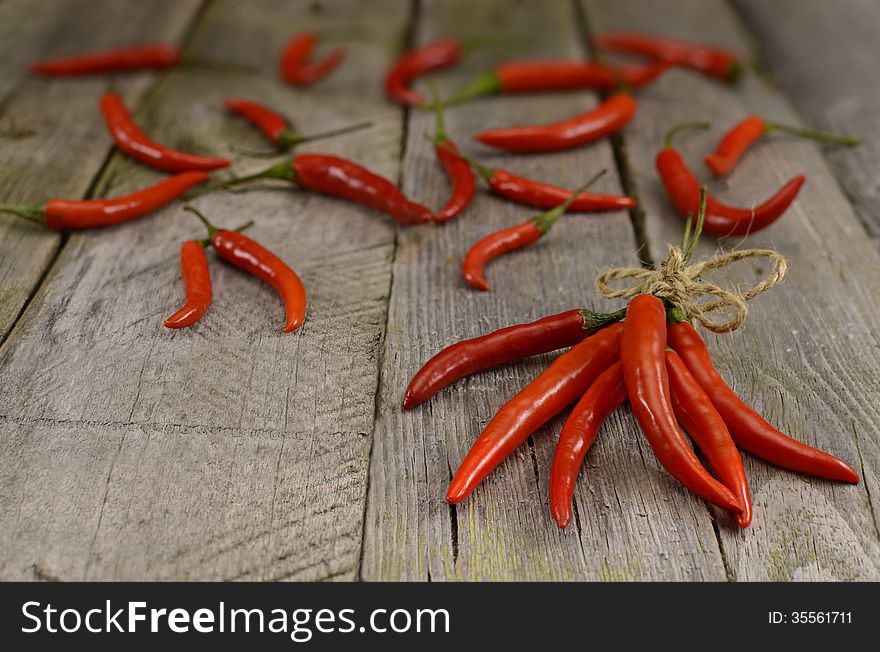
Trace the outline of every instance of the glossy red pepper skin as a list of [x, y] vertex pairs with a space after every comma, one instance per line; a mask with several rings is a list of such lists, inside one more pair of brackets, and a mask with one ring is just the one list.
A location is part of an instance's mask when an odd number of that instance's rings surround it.
[[164, 325], [171, 329], [183, 328], [193, 325], [206, 313], [212, 301], [212, 287], [208, 264], [203, 244], [197, 240], [188, 240], [182, 244], [180, 251], [180, 266], [185, 288], [186, 299], [184, 305], [176, 312], [164, 321]]
[[71, 76], [145, 70], [158, 70], [170, 68], [179, 64], [182, 59], [182, 50], [174, 45], [162, 43], [152, 43], [118, 48], [66, 57], [37, 61], [31, 64], [30, 69], [33, 74], [44, 76]]
[[291, 133], [290, 125], [284, 117], [262, 104], [242, 98], [231, 98], [224, 100], [224, 105], [228, 110], [241, 116], [253, 125], [274, 145], [280, 148], [285, 147], [285, 135]]
[[596, 378], [573, 409], [561, 432], [554, 456], [550, 480], [550, 508], [554, 519], [561, 529], [565, 529], [571, 520], [571, 505], [576, 482], [585, 456], [594, 442], [599, 429], [605, 420], [628, 396], [620, 362], [615, 362]]
[[306, 291], [298, 275], [283, 261], [254, 240], [236, 231], [219, 230], [211, 235], [211, 244], [219, 256], [240, 269], [270, 285], [280, 296], [285, 306], [286, 316], [284, 332], [290, 332], [298, 328], [304, 321], [307, 304]]
[[411, 201], [390, 181], [349, 160], [335, 156], [316, 154], [302, 154], [294, 157], [292, 166], [296, 183], [302, 188], [347, 199], [370, 206], [387, 214], [400, 224], [405, 225], [423, 224], [432, 221], [431, 212], [425, 207]]
[[[490, 189], [494, 192], [518, 203], [539, 208], [550, 209], [566, 201], [571, 195], [573, 191], [557, 186], [531, 180], [497, 167], [487, 179]], [[569, 212], [593, 212], [632, 209], [637, 203], [630, 197], [581, 192], [568, 209]]]
[[582, 311], [576, 309], [543, 318], [533, 322], [503, 328], [479, 337], [459, 342], [445, 348], [433, 356], [414, 376], [407, 387], [402, 406], [405, 411], [426, 401], [447, 386], [466, 376], [523, 358], [545, 353], [577, 344], [595, 331], [587, 328]]
[[631, 406], [642, 430], [660, 462], [669, 473], [695, 494], [722, 508], [737, 513], [743, 511], [734, 495], [704, 469], [680, 430], [672, 408], [670, 389], [665, 357], [666, 337], [666, 312], [663, 302], [655, 296], [642, 294], [632, 299], [629, 304], [621, 341], [620, 357]]
[[476, 178], [468, 163], [453, 153], [459, 151], [453, 142], [447, 139], [443, 139], [435, 145], [435, 152], [438, 159], [452, 185], [452, 192], [448, 201], [441, 209], [434, 214], [433, 219], [438, 222], [447, 222], [461, 213], [470, 203], [475, 193], [476, 183]]
[[766, 133], [766, 123], [760, 116], [753, 115], [746, 118], [727, 132], [721, 140], [713, 153], [705, 156], [704, 161], [716, 177], [726, 176], [736, 165], [745, 152]]
[[603, 102], [597, 107], [572, 118], [549, 124], [495, 129], [476, 134], [474, 139], [484, 144], [504, 150], [523, 153], [548, 152], [573, 148], [592, 142], [622, 129], [635, 115], [637, 105], [633, 97], [627, 93], [618, 93]]
[[459, 62], [462, 56], [462, 45], [459, 39], [452, 37], [442, 38], [404, 53], [396, 61], [386, 75], [384, 85], [387, 96], [394, 101], [406, 105], [422, 105], [427, 103], [426, 98], [420, 93], [409, 89], [409, 83], [416, 78], [428, 72], [452, 66]]
[[677, 419], [705, 456], [714, 474], [737, 498], [742, 510], [736, 517], [738, 525], [743, 528], [748, 527], [752, 519], [752, 507], [749, 486], [742, 460], [727, 427], [703, 389], [692, 376], [683, 362], [674, 351], [666, 349], [666, 364], [669, 377], [673, 410]]
[[132, 220], [148, 214], [164, 206], [180, 196], [192, 187], [208, 179], [207, 173], [198, 171], [181, 173], [165, 179], [154, 185], [122, 197], [107, 199], [77, 200], [55, 199], [49, 200], [44, 209], [44, 222], [46, 227], [53, 230], [78, 230], [109, 226]]
[[677, 322], [669, 325], [669, 344], [679, 355], [695, 379], [704, 390], [725, 422], [735, 443], [755, 455], [783, 468], [827, 479], [857, 484], [860, 480], [858, 473], [846, 463], [831, 455], [800, 442], [780, 432], [740, 399], [724, 381], [713, 366], [709, 352], [701, 337], [691, 325], [684, 322]]
[[108, 91], [102, 97], [100, 104], [105, 123], [117, 147], [129, 156], [153, 168], [169, 172], [179, 172], [195, 170], [212, 170], [226, 167], [230, 164], [229, 160], [217, 157], [199, 156], [175, 150], [154, 142], [137, 126], [120, 95], [112, 91]]
[[603, 90], [612, 90], [621, 86], [636, 88], [644, 86], [652, 82], [672, 65], [665, 62], [652, 62], [643, 66], [629, 66], [611, 67], [595, 61], [563, 60], [525, 60], [502, 63], [495, 67], [494, 72], [498, 79], [499, 90], [504, 93], [523, 93], [583, 89], [589, 88]]
[[536, 430], [582, 395], [599, 374], [616, 361], [619, 351], [622, 325], [613, 324], [582, 341], [560, 356], [534, 380], [503, 406], [492, 419], [477, 439], [462, 462], [451, 483], [447, 493], [447, 500], [452, 503], [458, 503], [471, 493], [476, 486]]
[[742, 67], [737, 56], [731, 52], [710, 46], [683, 42], [679, 40], [638, 33], [618, 32], [620, 33], [606, 33], [593, 37], [592, 44], [599, 50], [624, 52], [646, 56], [678, 65], [689, 67], [710, 76], [726, 81], [732, 81], [738, 78], [742, 71]]
[[[755, 208], [748, 209], [729, 206], [708, 195], [703, 230], [719, 237], [747, 235], [765, 228], [781, 217], [795, 199], [806, 178], [800, 175], [787, 182], [777, 193]], [[677, 150], [666, 147], [657, 155], [656, 166], [667, 193], [682, 217], [686, 218], [689, 214], [696, 215], [699, 208], [699, 183]]]
[[541, 238], [543, 233], [532, 220], [528, 221], [500, 231], [492, 233], [480, 240], [470, 248], [465, 257], [462, 268], [463, 277], [467, 284], [476, 289], [483, 291], [489, 291], [490, 287], [485, 277], [484, 270], [485, 265], [493, 259], [508, 252], [526, 247]]
[[315, 83], [331, 74], [343, 61], [346, 53], [345, 48], [339, 47], [333, 50], [323, 58], [311, 64], [307, 62], [316, 45], [316, 40], [313, 34], [308, 31], [295, 36], [286, 43], [279, 59], [279, 72], [282, 79], [287, 83], [294, 86], [307, 86]]

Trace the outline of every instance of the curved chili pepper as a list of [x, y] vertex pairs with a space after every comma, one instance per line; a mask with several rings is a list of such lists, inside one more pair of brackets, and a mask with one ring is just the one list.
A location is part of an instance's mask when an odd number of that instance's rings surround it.
[[601, 372], [615, 362], [620, 348], [622, 325], [615, 323], [582, 341], [554, 360], [552, 364], [498, 411], [471, 447], [451, 482], [446, 497], [449, 502], [458, 503], [473, 491], [476, 486], [536, 430], [582, 395]]
[[572, 410], [560, 434], [553, 461], [550, 480], [550, 509], [555, 521], [561, 529], [566, 528], [571, 519], [571, 507], [575, 484], [585, 456], [595, 440], [598, 430], [610, 413], [627, 399], [627, 391], [623, 376], [621, 362], [616, 362], [598, 376]]
[[860, 480], [858, 473], [850, 466], [836, 457], [800, 442], [784, 434], [772, 426], [754, 410], [745, 404], [725, 382], [714, 367], [707, 347], [695, 329], [686, 322], [670, 323], [668, 337], [669, 345], [677, 352], [695, 379], [704, 390], [725, 422], [735, 443], [755, 455], [781, 467], [823, 478], [857, 484]]
[[435, 101], [436, 119], [435, 132], [432, 141], [434, 145], [436, 155], [452, 185], [452, 193], [446, 204], [434, 214], [433, 219], [439, 222], [446, 222], [460, 214], [470, 203], [475, 192], [476, 182], [475, 176], [469, 164], [460, 157], [460, 153], [456, 145], [449, 139], [446, 131], [442, 104]]
[[178, 65], [182, 60], [182, 50], [177, 46], [164, 43], [149, 43], [112, 49], [79, 55], [37, 61], [31, 64], [30, 69], [33, 74], [44, 76], [70, 76], [153, 69], [166, 69]]
[[472, 137], [476, 140], [490, 146], [514, 152], [551, 152], [580, 146], [597, 140], [622, 129], [635, 116], [636, 102], [629, 93], [617, 93], [594, 108], [569, 119], [547, 124], [494, 129], [482, 132]]
[[735, 81], [742, 74], [742, 65], [736, 55], [728, 51], [711, 46], [688, 43], [673, 39], [638, 33], [620, 32], [602, 34], [591, 38], [592, 45], [599, 50], [624, 52], [646, 56], [678, 65], [689, 67], [705, 74], [727, 81]]
[[346, 199], [372, 207], [389, 215], [401, 225], [423, 224], [432, 221], [431, 212], [425, 207], [410, 200], [390, 181], [349, 160], [336, 156], [320, 154], [301, 154], [257, 173], [224, 181], [203, 189], [202, 194], [257, 180], [273, 179], [291, 182], [303, 189]]
[[723, 420], [702, 388], [693, 377], [683, 362], [674, 351], [666, 349], [666, 365], [669, 378], [673, 411], [678, 421], [695, 442], [707, 459], [712, 470], [725, 486], [733, 492], [743, 510], [735, 516], [740, 528], [748, 527], [752, 519], [752, 506], [747, 477], [738, 451]]
[[351, 132], [372, 126], [372, 122], [364, 122], [341, 128], [311, 135], [304, 135], [295, 130], [285, 118], [271, 109], [259, 103], [250, 100], [239, 98], [224, 99], [224, 106], [230, 111], [239, 115], [256, 127], [279, 151], [287, 151], [300, 144]]
[[579, 189], [573, 191], [565, 202], [558, 206], [515, 226], [492, 233], [481, 239], [469, 249], [464, 259], [462, 269], [464, 280], [473, 288], [484, 291], [489, 291], [490, 287], [485, 277], [484, 268], [488, 262], [507, 252], [524, 248], [535, 242], [548, 232], [559, 217], [563, 215], [583, 190], [604, 174], [607, 170], [602, 170]]
[[334, 71], [343, 62], [346, 52], [344, 47], [338, 47], [332, 51], [324, 58], [312, 64], [307, 64], [308, 59], [316, 45], [316, 40], [313, 34], [308, 31], [295, 36], [286, 43], [279, 60], [279, 69], [281, 77], [289, 84], [295, 86], [305, 86], [310, 85], [324, 78]]
[[399, 103], [409, 105], [421, 105], [426, 104], [426, 98], [421, 94], [408, 88], [409, 83], [417, 77], [431, 71], [449, 67], [459, 62], [462, 56], [462, 42], [456, 37], [446, 37], [408, 51], [401, 55], [395, 62], [386, 75], [384, 84], [386, 93], [389, 98]]
[[109, 90], [102, 96], [100, 104], [105, 123], [117, 147], [131, 157], [153, 168], [170, 172], [179, 172], [191, 170], [211, 170], [226, 167], [230, 164], [229, 160], [217, 157], [199, 156], [175, 150], [154, 142], [137, 126], [119, 94]]
[[470, 84], [444, 100], [445, 106], [482, 96], [497, 94], [509, 94], [586, 89], [611, 90], [619, 88], [637, 88], [650, 84], [673, 65], [666, 62], [652, 62], [646, 65], [612, 67], [597, 61], [549, 59], [513, 61], [499, 64], [492, 70], [474, 79]]
[[164, 326], [173, 329], [187, 327], [195, 323], [207, 312], [212, 300], [212, 291], [211, 280], [203, 243], [197, 240], [188, 240], [182, 244], [180, 251], [180, 266], [185, 288], [186, 298], [185, 304], [176, 313], [164, 320]]
[[549, 352], [576, 344], [585, 338], [621, 319], [626, 311], [611, 313], [594, 313], [585, 309], [575, 309], [540, 319], [534, 322], [507, 327], [479, 337], [459, 342], [445, 348], [433, 356], [414, 376], [407, 387], [402, 406], [405, 411], [426, 401], [447, 386], [466, 376], [523, 358]]
[[655, 296], [644, 294], [632, 299], [629, 304], [621, 340], [620, 357], [631, 406], [642, 430], [661, 464], [688, 489], [712, 503], [732, 512], [741, 512], [743, 508], [732, 493], [705, 470], [680, 431], [672, 408], [668, 376], [665, 359], [666, 335], [666, 312], [663, 302]]
[[[485, 181], [493, 192], [520, 204], [545, 209], [557, 207], [571, 197], [572, 192], [561, 187], [531, 180], [499, 168], [492, 168], [482, 164], [474, 159], [458, 152], [454, 154], [469, 163]], [[582, 192], [569, 207], [568, 212], [593, 212], [632, 209], [637, 203], [632, 197]]]
[[[781, 217], [796, 197], [806, 179], [803, 175], [799, 175], [788, 182], [775, 194], [758, 206], [749, 209], [732, 207], [721, 202], [711, 195], [707, 195], [707, 206], [703, 230], [720, 237], [746, 235], [765, 228]], [[668, 195], [683, 218], [696, 214], [699, 206], [699, 194], [700, 184], [687, 166], [681, 154], [670, 146], [671, 138], [678, 129], [702, 126], [706, 123], [689, 123], [678, 126], [669, 132], [664, 148], [656, 157], [656, 167]]]
[[751, 115], [735, 125], [724, 135], [713, 153], [705, 156], [704, 161], [716, 177], [721, 177], [729, 173], [748, 149], [765, 135], [775, 131], [780, 131], [804, 137], [823, 142], [852, 146], [858, 145], [860, 141], [856, 137], [838, 135], [820, 131], [785, 125], [765, 120], [758, 115]]
[[0, 204], [0, 212], [10, 213], [41, 224], [52, 230], [77, 230], [95, 228], [119, 224], [148, 214], [164, 206], [183, 194], [193, 186], [208, 179], [208, 174], [199, 170], [181, 173], [165, 179], [154, 185], [121, 197], [106, 199], [79, 200], [53, 199], [49, 200], [44, 207], [21, 205]]
[[238, 231], [219, 229], [209, 222], [204, 216], [191, 206], [185, 206], [184, 209], [196, 215], [208, 229], [210, 244], [221, 258], [271, 286], [280, 296], [284, 304], [286, 312], [284, 332], [290, 332], [298, 328], [304, 321], [307, 304], [306, 291], [299, 277], [284, 261], [255, 241]]

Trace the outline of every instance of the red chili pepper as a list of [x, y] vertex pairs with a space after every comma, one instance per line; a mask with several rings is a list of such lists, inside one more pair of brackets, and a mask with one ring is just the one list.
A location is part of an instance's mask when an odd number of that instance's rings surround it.
[[316, 45], [316, 40], [313, 34], [308, 31], [295, 36], [286, 43], [279, 60], [280, 76], [289, 84], [295, 86], [305, 86], [310, 85], [326, 77], [340, 65], [345, 57], [345, 48], [339, 47], [330, 52], [326, 57], [312, 64], [308, 64], [307, 62]]
[[0, 211], [12, 214], [40, 223], [52, 230], [75, 230], [95, 228], [119, 224], [148, 214], [171, 202], [195, 185], [208, 179], [207, 173], [199, 171], [192, 171], [178, 174], [149, 187], [118, 198], [83, 200], [50, 199], [43, 208], [38, 206], [0, 204]]
[[859, 139], [851, 136], [842, 136], [824, 132], [785, 125], [765, 120], [759, 116], [753, 115], [746, 118], [732, 127], [723, 137], [713, 153], [705, 156], [704, 161], [716, 177], [721, 177], [729, 173], [748, 149], [765, 135], [775, 131], [780, 131], [804, 137], [823, 142], [852, 146], [859, 145]]
[[478, 77], [467, 86], [443, 101], [448, 105], [486, 95], [528, 93], [585, 89], [611, 90], [619, 88], [637, 88], [650, 84], [673, 65], [665, 62], [654, 62], [638, 67], [630, 66], [612, 67], [596, 61], [550, 59], [546, 60], [526, 60], [501, 63], [492, 70]]
[[226, 167], [230, 164], [229, 160], [217, 157], [199, 156], [168, 148], [153, 141], [137, 126], [119, 94], [109, 90], [103, 95], [100, 104], [105, 123], [117, 147], [131, 157], [153, 168], [169, 172], [179, 172], [191, 170], [211, 170]]
[[[720, 237], [746, 235], [765, 228], [781, 217], [794, 200], [805, 180], [804, 175], [799, 175], [788, 182], [775, 194], [760, 205], [750, 209], [730, 207], [708, 194], [704, 230]], [[696, 214], [699, 204], [699, 183], [684, 161], [680, 153], [671, 147], [671, 137], [681, 128], [703, 127], [706, 123], [689, 123], [675, 127], [669, 132], [664, 148], [656, 157], [656, 166], [667, 193], [682, 217]]]
[[752, 506], [747, 477], [738, 451], [723, 420], [704, 391], [675, 352], [667, 348], [666, 355], [666, 366], [669, 377], [673, 411], [675, 416], [706, 457], [712, 470], [725, 486], [733, 492], [742, 508], [742, 512], [736, 515], [737, 524], [743, 528], [748, 527], [752, 519]]
[[33, 74], [45, 76], [68, 76], [119, 72], [152, 69], [166, 69], [178, 65], [182, 60], [182, 50], [177, 46], [164, 43], [151, 43], [124, 47], [73, 56], [37, 61], [31, 64], [30, 69]]
[[447, 493], [447, 500], [452, 503], [458, 503], [473, 491], [476, 486], [536, 430], [582, 395], [601, 372], [614, 363], [618, 356], [623, 325], [615, 323], [582, 341], [554, 360], [552, 364], [500, 409], [474, 443], [454, 476]]
[[204, 216], [190, 205], [183, 208], [193, 213], [202, 221], [208, 230], [210, 243], [219, 256], [233, 265], [270, 285], [280, 296], [285, 306], [286, 316], [284, 332], [290, 332], [298, 328], [304, 321], [307, 306], [306, 291], [299, 277], [284, 261], [255, 241], [238, 231], [219, 229], [209, 222]]
[[458, 148], [448, 137], [446, 130], [442, 105], [435, 99], [436, 121], [435, 132], [432, 141], [434, 145], [436, 155], [452, 185], [452, 193], [446, 204], [432, 217], [435, 221], [446, 222], [460, 214], [470, 203], [475, 192], [476, 182], [475, 176], [469, 164], [460, 157]]
[[432, 221], [431, 212], [425, 207], [410, 200], [390, 181], [349, 160], [335, 156], [320, 154], [301, 154], [252, 175], [230, 179], [205, 188], [201, 194], [234, 186], [246, 182], [267, 179], [275, 179], [291, 182], [303, 189], [346, 199], [372, 207], [389, 215], [401, 225], [423, 224]]
[[513, 152], [551, 152], [580, 146], [597, 140], [622, 129], [635, 115], [637, 103], [629, 93], [617, 93], [595, 108], [568, 119], [548, 124], [492, 129], [475, 135], [474, 139], [487, 145]]
[[409, 383], [403, 401], [403, 409], [408, 410], [426, 401], [447, 386], [466, 376], [519, 359], [544, 353], [573, 345], [622, 318], [625, 311], [614, 313], [596, 313], [583, 309], [575, 309], [540, 319], [534, 322], [507, 327], [479, 337], [459, 342], [443, 349], [432, 357], [416, 374]]
[[855, 470], [844, 462], [833, 456], [795, 440], [779, 431], [743, 402], [724, 381], [713, 366], [709, 352], [701, 337], [691, 325], [685, 322], [676, 322], [669, 325], [668, 343], [679, 355], [695, 379], [702, 387], [725, 422], [735, 443], [755, 455], [781, 467], [823, 478], [857, 484], [860, 479]]
[[[545, 209], [551, 209], [566, 201], [573, 194], [565, 188], [528, 179], [503, 169], [489, 167], [459, 152], [455, 154], [470, 164], [485, 181], [493, 192], [520, 204]], [[632, 209], [637, 203], [631, 197], [599, 194], [584, 192], [579, 194], [567, 212], [593, 212]]]
[[304, 135], [295, 130], [285, 118], [271, 109], [259, 103], [250, 100], [239, 98], [231, 98], [224, 101], [224, 105], [228, 110], [241, 116], [257, 128], [281, 151], [286, 151], [300, 144], [355, 131], [371, 126], [372, 122], [364, 122], [353, 125], [311, 135]]
[[638, 33], [606, 33], [592, 38], [592, 45], [599, 50], [624, 52], [642, 55], [674, 64], [686, 66], [711, 76], [728, 81], [735, 81], [742, 72], [742, 66], [736, 54], [712, 46], [689, 43], [673, 39]]
[[556, 220], [565, 213], [579, 194], [607, 171], [602, 170], [583, 186], [571, 193], [568, 199], [560, 205], [517, 225], [487, 235], [472, 246], [465, 256], [462, 269], [464, 279], [471, 287], [487, 292], [490, 288], [484, 273], [484, 267], [490, 261], [507, 252], [524, 248], [537, 241], [551, 229]]
[[668, 375], [665, 361], [666, 331], [666, 312], [663, 302], [655, 296], [644, 294], [630, 300], [621, 340], [620, 356], [631, 406], [642, 430], [661, 464], [688, 489], [712, 503], [732, 512], [741, 512], [743, 508], [732, 493], [705, 470], [680, 431], [672, 408]]
[[449, 67], [458, 63], [462, 56], [462, 44], [460, 40], [454, 37], [446, 37], [413, 49], [401, 55], [385, 76], [385, 91], [389, 98], [401, 104], [422, 105], [426, 103], [426, 98], [421, 94], [408, 88], [410, 83], [416, 78], [428, 72]]
[[554, 519], [560, 528], [565, 529], [571, 520], [571, 504], [577, 478], [584, 458], [595, 440], [598, 430], [610, 413], [627, 399], [627, 391], [623, 376], [621, 362], [616, 362], [599, 375], [573, 409], [561, 432], [554, 456], [550, 480], [550, 508]]
[[180, 267], [185, 286], [186, 298], [185, 305], [163, 322], [166, 327], [174, 329], [187, 327], [195, 323], [207, 312], [212, 300], [212, 291], [211, 280], [203, 243], [197, 240], [187, 240], [180, 248]]

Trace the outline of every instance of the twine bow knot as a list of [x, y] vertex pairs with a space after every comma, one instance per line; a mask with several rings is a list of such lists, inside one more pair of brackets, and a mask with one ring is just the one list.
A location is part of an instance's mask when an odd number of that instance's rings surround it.
[[[680, 309], [688, 320], [696, 320], [709, 330], [718, 333], [731, 332], [741, 327], [748, 314], [747, 302], [782, 281], [787, 271], [788, 263], [782, 255], [771, 249], [746, 249], [717, 254], [710, 259], [691, 264], [689, 262], [700, 233], [705, 209], [705, 195], [702, 189], [700, 211], [696, 227], [692, 230], [690, 220], [686, 226], [682, 246], [670, 245], [667, 258], [654, 269], [638, 267], [616, 268], [607, 270], [596, 278], [596, 288], [604, 297], [628, 299], [641, 294], [653, 294]], [[723, 288], [702, 278], [706, 274], [745, 259], [762, 257], [772, 262], [772, 269], [765, 278], [744, 291]], [[630, 286], [617, 289], [611, 288], [610, 283], [621, 280], [634, 280]], [[710, 319], [709, 312], [730, 315], [725, 319]]]

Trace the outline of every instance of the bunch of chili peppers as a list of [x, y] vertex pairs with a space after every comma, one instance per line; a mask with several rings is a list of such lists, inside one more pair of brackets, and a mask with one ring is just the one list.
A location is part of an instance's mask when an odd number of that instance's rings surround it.
[[[412, 409], [458, 379], [498, 365], [571, 346], [495, 414], [469, 450], [450, 483], [446, 499], [453, 504], [462, 501], [501, 463], [543, 425], [570, 405], [575, 404], [560, 434], [550, 477], [550, 506], [553, 517], [562, 529], [570, 522], [572, 497], [581, 465], [605, 418], [628, 398], [642, 431], [663, 467], [693, 493], [733, 514], [739, 527], [748, 527], [753, 515], [748, 483], [737, 446], [784, 468], [832, 480], [859, 483], [858, 473], [838, 458], [797, 441], [774, 428], [736, 395], [714, 368], [706, 344], [678, 307], [648, 293], [633, 297], [626, 309], [604, 315], [586, 310], [572, 310], [526, 324], [509, 327], [447, 347], [430, 359], [411, 380], [403, 400], [403, 409]], [[692, 255], [708, 204], [703, 192], [696, 229], [687, 229], [682, 247], [685, 261]], [[712, 473], [704, 467], [682, 432], [682, 426], [705, 457]]]

